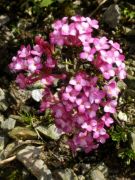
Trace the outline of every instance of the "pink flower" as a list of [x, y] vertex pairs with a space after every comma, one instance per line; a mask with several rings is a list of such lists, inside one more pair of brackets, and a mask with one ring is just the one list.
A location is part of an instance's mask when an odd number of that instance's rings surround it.
[[19, 58], [14, 56], [12, 59], [12, 64], [11, 62], [9, 66], [11, 70], [16, 72], [22, 70], [26, 68], [24, 67], [26, 67], [24, 62], [23, 59]]
[[87, 83], [85, 79], [84, 80], [85, 74], [84, 73], [81, 73], [77, 74], [75, 78], [72, 78], [69, 82], [70, 85], [73, 85], [76, 91], [81, 91], [84, 86], [86, 86]]
[[104, 111], [110, 113], [115, 113], [116, 111], [117, 101], [115, 100], [108, 100], [108, 101], [104, 103]]
[[91, 104], [90, 108], [87, 110], [88, 115], [91, 119], [92, 118], [96, 117], [97, 113], [98, 108], [99, 110], [99, 105], [95, 104]]
[[94, 54], [93, 54], [86, 52], [81, 52], [80, 54], [80, 58], [83, 59], [85, 59], [89, 61], [93, 61], [94, 57]]
[[81, 22], [86, 21], [86, 18], [81, 16], [72, 16], [71, 19], [72, 20], [76, 22]]
[[81, 125], [81, 127], [89, 132], [92, 132], [94, 127], [97, 126], [97, 121], [95, 120], [91, 120], [89, 123], [89, 124], [86, 122]]
[[41, 57], [43, 53], [43, 49], [40, 45], [36, 44], [33, 48], [33, 50], [31, 50], [31, 54], [37, 56]]
[[104, 97], [105, 95], [105, 93], [97, 88], [92, 87], [90, 90], [89, 96], [89, 100], [92, 105], [94, 103], [99, 104]]
[[116, 76], [117, 74], [120, 80], [121, 78], [121, 80], [125, 78], [126, 77], [125, 64], [124, 63], [120, 63], [122, 64], [115, 70], [116, 74]]
[[84, 113], [86, 109], [90, 108], [90, 104], [87, 97], [85, 96], [82, 97], [77, 99], [76, 98], [76, 103], [78, 107], [78, 111], [81, 113]]
[[108, 97], [113, 98], [113, 97], [117, 98], [120, 91], [118, 87], [117, 86], [116, 82], [113, 80], [114, 81], [110, 81], [106, 86], [105, 84], [104, 89]]
[[97, 51], [105, 49], [109, 49], [110, 46], [109, 45], [107, 42], [107, 38], [105, 37], [101, 37], [103, 38], [94, 38], [94, 39], [93, 43]]
[[27, 83], [27, 78], [21, 73], [19, 74], [18, 74], [16, 79], [16, 83], [19, 84], [20, 88], [24, 89], [25, 87], [26, 89]]
[[92, 28], [98, 29], [99, 28], [98, 21], [94, 19], [93, 20], [88, 17], [86, 17], [86, 19], [89, 24]]
[[102, 134], [104, 135], [100, 135], [97, 139], [97, 142], [99, 142], [103, 144], [104, 144], [109, 137], [109, 135], [107, 134]]
[[113, 47], [118, 50], [119, 50], [120, 53], [122, 53], [122, 49], [120, 47], [120, 43], [119, 45], [116, 41], [115, 43], [111, 40], [110, 39], [108, 43], [111, 45], [113, 46], [111, 47]]
[[18, 57], [20, 58], [24, 58], [28, 57], [31, 53], [31, 48], [29, 44], [27, 47], [26, 47], [22, 45], [20, 50], [18, 52]]
[[109, 113], [107, 113], [103, 116], [102, 116], [101, 120], [104, 122], [107, 127], [111, 127], [109, 126], [114, 122], [112, 118], [111, 118]]
[[45, 66], [49, 68], [54, 68], [56, 65], [56, 60], [51, 57], [48, 57], [46, 61]]
[[104, 124], [101, 123], [97, 124], [97, 126], [94, 126], [93, 129], [93, 138], [96, 139], [97, 139], [101, 136], [106, 135], [106, 131], [103, 127], [103, 125]]
[[78, 92], [71, 87], [73, 86], [67, 86], [64, 93], [63, 92], [62, 96], [64, 100], [68, 100], [73, 103], [73, 101], [74, 103], [77, 97], [78, 93]]

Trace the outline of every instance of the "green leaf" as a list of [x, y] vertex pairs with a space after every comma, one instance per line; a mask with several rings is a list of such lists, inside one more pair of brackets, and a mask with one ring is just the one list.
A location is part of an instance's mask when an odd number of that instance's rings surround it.
[[42, 0], [40, 4], [40, 7], [47, 7], [53, 3], [53, 0]]

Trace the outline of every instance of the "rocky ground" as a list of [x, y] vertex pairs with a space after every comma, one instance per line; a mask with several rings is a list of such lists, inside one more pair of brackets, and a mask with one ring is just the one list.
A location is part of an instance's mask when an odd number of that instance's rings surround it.
[[[89, 1], [85, 0], [63, 1], [54, 2], [48, 6], [39, 6], [38, 0], [30, 0], [8, 1], [0, 0], [0, 180], [32, 180], [36, 179], [41, 180], [48, 180], [52, 179], [57, 180], [90, 180], [135, 180], [135, 91], [135, 32], [134, 28], [135, 16], [135, 5], [132, 0], [125, 1], [119, 0], [99, 0]], [[11, 74], [8, 67], [12, 57], [20, 46], [20, 44], [31, 42], [36, 34], [43, 34], [47, 39], [47, 35], [50, 31], [53, 20], [64, 16], [69, 16], [73, 14], [78, 14], [90, 16], [99, 20], [101, 28], [100, 33], [118, 41], [121, 45], [126, 56], [127, 79], [118, 83], [121, 89], [117, 111], [114, 118], [116, 122], [114, 126], [110, 131], [111, 138], [103, 145], [99, 149], [94, 152], [87, 154], [79, 151], [75, 156], [66, 144], [66, 134], [57, 134], [57, 129], [53, 123], [48, 112], [41, 114], [37, 113], [39, 105], [31, 97], [29, 90], [20, 90], [15, 83], [15, 74]]]

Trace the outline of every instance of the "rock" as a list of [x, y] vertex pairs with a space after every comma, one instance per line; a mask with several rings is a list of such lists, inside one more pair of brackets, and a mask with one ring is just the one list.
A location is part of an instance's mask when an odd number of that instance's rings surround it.
[[36, 127], [36, 129], [37, 131], [45, 136], [54, 140], [58, 140], [62, 134], [63, 133], [59, 133], [57, 128], [54, 124], [52, 125], [51, 125], [47, 127], [40, 125]]
[[108, 170], [107, 166], [103, 163], [98, 164], [96, 167], [94, 167], [92, 168], [89, 174], [89, 176], [87, 176], [87, 179], [91, 178], [89, 179], [93, 180], [107, 180], [107, 178], [106, 178], [108, 175]]
[[123, 33], [127, 36], [131, 36], [135, 37], [135, 30], [129, 27], [124, 27], [126, 26], [123, 27], [125, 32]]
[[5, 93], [0, 87], [0, 101], [4, 100], [5, 98]]
[[105, 164], [104, 162], [100, 162], [102, 163], [98, 164], [97, 169], [101, 171], [104, 175], [105, 176], [107, 177], [108, 175], [108, 168]]
[[4, 121], [4, 117], [1, 113], [0, 116], [0, 124]]
[[6, 136], [2, 135], [0, 135], [0, 160], [3, 160], [4, 159], [3, 152], [4, 154], [4, 149], [8, 141], [8, 138]]
[[133, 151], [135, 152], [135, 129], [133, 129], [133, 130], [130, 135], [131, 135], [130, 144]]
[[123, 121], [127, 122], [128, 119], [126, 114], [121, 111], [118, 113], [118, 118]]
[[118, 23], [119, 23], [120, 17], [120, 10], [118, 5], [117, 4], [113, 4], [109, 6], [105, 12], [103, 16], [103, 18], [104, 22], [110, 26], [111, 28], [115, 28]]
[[15, 82], [13, 82], [10, 84], [9, 91], [9, 92], [11, 96], [14, 100], [16, 102], [16, 106], [19, 107], [23, 106], [27, 100], [31, 97], [30, 91], [21, 89], [17, 86]]
[[77, 176], [76, 175], [73, 171], [74, 170], [70, 169], [67, 168], [63, 170], [56, 170], [53, 172], [53, 176], [55, 180], [78, 180]]
[[0, 101], [0, 111], [4, 112], [5, 111], [8, 109], [8, 104], [4, 99], [1, 103]]
[[6, 144], [8, 139], [4, 136], [2, 135], [0, 135], [0, 152], [3, 150]]
[[8, 23], [10, 19], [9, 18], [7, 15], [0, 15], [0, 26], [1, 26], [7, 23], [7, 21]]
[[1, 123], [1, 128], [5, 130], [10, 130], [14, 128], [16, 123], [16, 120], [12, 119], [13, 118], [9, 118], [7, 119]]
[[31, 94], [33, 99], [38, 102], [40, 102], [42, 100], [43, 96], [44, 89], [35, 89], [33, 90], [32, 90]]
[[25, 148], [19, 151], [18, 151], [16, 156], [19, 161], [23, 163], [30, 172], [39, 180], [50, 180], [52, 179], [52, 175], [51, 172], [46, 165], [43, 160], [40, 159], [41, 147], [30, 146], [26, 146]]
[[103, 174], [102, 172], [97, 169], [96, 169], [92, 171], [91, 172], [91, 180], [106, 180], [106, 179]]
[[13, 142], [9, 144], [5, 147], [3, 154], [4, 159], [9, 157], [17, 146], [19, 144], [17, 142]]
[[9, 137], [10, 137], [16, 140], [21, 139], [22, 140], [33, 139], [37, 139], [37, 133], [34, 131], [26, 127], [18, 127], [20, 126], [16, 127], [11, 131], [8, 133]]
[[84, 175], [85, 174], [91, 169], [91, 165], [86, 163], [80, 163], [78, 169], [81, 168], [82, 170], [82, 174]]
[[77, 176], [78, 178], [78, 180], [85, 180], [85, 177], [82, 175]]

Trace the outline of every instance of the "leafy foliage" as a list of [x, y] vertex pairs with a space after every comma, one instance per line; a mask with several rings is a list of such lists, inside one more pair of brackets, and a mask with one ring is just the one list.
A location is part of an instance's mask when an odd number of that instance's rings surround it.
[[40, 5], [40, 7], [46, 7], [52, 4], [53, 2], [53, 0], [41, 0]]
[[132, 130], [132, 129], [128, 127], [128, 128], [126, 127], [122, 127], [118, 125], [115, 126], [117, 127], [112, 127], [109, 131], [109, 133], [113, 141], [116, 142], [116, 149], [118, 149], [117, 153], [118, 157], [122, 159], [123, 160], [125, 164], [129, 165], [131, 162], [131, 161], [135, 160], [135, 152], [130, 148], [129, 141], [129, 137], [130, 133]]
[[128, 133], [126, 129], [118, 125], [115, 126], [117, 127], [113, 127], [109, 130], [109, 134], [111, 135], [112, 140], [118, 142], [123, 141], [121, 142], [126, 142], [127, 140]]
[[128, 166], [131, 162], [131, 160], [135, 160], [135, 153], [132, 149], [126, 148], [124, 149], [123, 149], [119, 152], [118, 157], [119, 157], [124, 160], [124, 161]]

